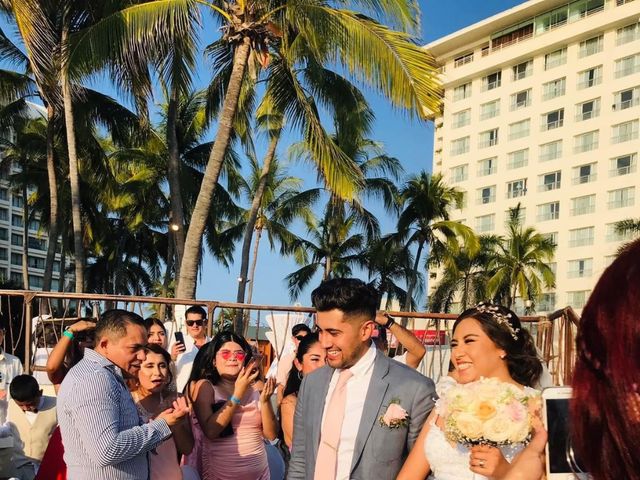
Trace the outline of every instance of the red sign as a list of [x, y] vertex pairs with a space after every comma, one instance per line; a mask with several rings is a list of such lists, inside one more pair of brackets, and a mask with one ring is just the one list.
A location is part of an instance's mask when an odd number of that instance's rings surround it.
[[446, 331], [442, 330], [436, 330], [431, 329], [427, 330], [413, 330], [414, 335], [425, 345], [446, 345]]

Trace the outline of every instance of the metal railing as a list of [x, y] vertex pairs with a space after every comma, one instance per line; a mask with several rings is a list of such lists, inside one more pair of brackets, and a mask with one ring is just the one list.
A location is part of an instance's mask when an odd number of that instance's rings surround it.
[[[81, 318], [98, 317], [102, 311], [111, 308], [121, 308], [139, 313], [142, 317], [151, 315], [177, 324], [171, 313], [171, 308], [180, 305], [200, 305], [208, 311], [208, 335], [224, 327], [225, 323], [234, 318], [238, 310], [242, 311], [251, 324], [244, 333], [249, 340], [263, 338], [260, 332], [270, 329], [263, 314], [282, 314], [271, 318], [271, 325], [288, 329], [295, 323], [312, 320], [315, 310], [309, 307], [244, 304], [211, 300], [193, 300], [156, 297], [40, 292], [20, 290], [0, 290], [0, 313], [7, 327], [5, 342], [6, 350], [23, 358], [26, 372], [43, 371], [44, 367], [33, 366], [37, 346], [49, 352], [57, 342], [65, 328]], [[547, 316], [522, 316], [521, 320], [525, 328], [530, 331], [556, 383], [565, 384], [569, 382], [573, 364], [575, 360], [574, 341], [577, 325], [577, 317], [569, 307]], [[427, 351], [419, 369], [424, 374], [435, 379], [448, 373], [451, 331], [457, 315], [438, 313], [389, 311], [391, 315], [402, 318], [425, 346]], [[276, 342], [270, 347], [270, 360], [281, 355], [284, 347]]]

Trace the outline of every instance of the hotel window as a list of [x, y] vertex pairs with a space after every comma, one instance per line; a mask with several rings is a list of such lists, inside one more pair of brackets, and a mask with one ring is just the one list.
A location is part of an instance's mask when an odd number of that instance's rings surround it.
[[29, 248], [39, 250], [46, 251], [47, 249], [47, 240], [43, 238], [37, 238], [30, 236], [29, 235], [28, 244]]
[[28, 258], [28, 266], [31, 268], [45, 269], [45, 260], [44, 258], [36, 257], [29, 255]]
[[557, 246], [558, 244], [558, 232], [549, 232], [551, 233], [546, 233], [542, 235], [549, 240], [553, 245]]
[[524, 179], [520, 179], [513, 181], [507, 183], [507, 198], [513, 198], [525, 196], [527, 192], [527, 180], [525, 177]]
[[634, 23], [617, 29], [616, 36], [616, 45], [621, 45], [632, 42], [640, 38], [640, 23]]
[[23, 218], [21, 215], [17, 215], [13, 214], [12, 217], [12, 221], [11, 219], [12, 226], [18, 227], [22, 227], [24, 226], [23, 222]]
[[462, 111], [454, 113], [452, 116], [452, 128], [459, 128], [470, 124], [471, 116], [471, 109], [467, 109]]
[[5, 261], [9, 260], [8, 259], [8, 252], [7, 248], [0, 248], [0, 260]]
[[507, 169], [515, 169], [523, 167], [528, 164], [529, 149], [524, 149], [508, 153], [508, 158]]
[[549, 70], [549, 69], [557, 67], [566, 63], [567, 59], [567, 51], [566, 47], [555, 51], [545, 55], [545, 70]]
[[471, 95], [471, 90], [472, 84], [469, 82], [454, 88], [453, 96], [453, 100], [456, 101], [469, 98]]
[[6, 208], [0, 208], [0, 221], [8, 221], [9, 219], [8, 209]]
[[533, 60], [528, 60], [512, 67], [513, 74], [512, 78], [514, 82], [515, 81], [523, 79], [528, 77], [532, 75], [533, 71]]
[[498, 143], [498, 128], [493, 128], [495, 129], [488, 130], [480, 133], [479, 136], [478, 148], [485, 148], [497, 145]]
[[540, 295], [540, 298], [536, 306], [536, 312], [551, 312], [555, 311], [556, 297], [556, 293], [545, 293]]
[[593, 258], [581, 258], [583, 259], [571, 260], [568, 263], [567, 274], [568, 278], [576, 278], [589, 277], [592, 275], [593, 267]]
[[538, 205], [537, 221], [544, 221], [557, 220], [559, 217], [560, 209], [560, 205], [559, 201], [552, 202]]
[[595, 99], [589, 100], [576, 105], [576, 122], [582, 121], [598, 117], [600, 113], [600, 97]]
[[526, 107], [531, 104], [531, 89], [527, 89], [516, 93], [511, 95], [510, 107], [511, 111]]
[[569, 246], [572, 247], [586, 246], [593, 245], [594, 241], [594, 236], [595, 228], [592, 226], [569, 230], [570, 235]]
[[470, 138], [471, 137], [468, 136], [457, 139], [451, 141], [451, 150], [450, 154], [453, 156], [460, 155], [469, 152], [470, 142]]
[[497, 88], [501, 86], [501, 71], [497, 71], [486, 76], [482, 78], [482, 91], [492, 90]]
[[594, 194], [573, 198], [571, 200], [572, 207], [570, 213], [571, 216], [576, 216], [588, 214], [595, 212], [595, 207], [596, 195]]
[[579, 48], [579, 52], [578, 56], [581, 58], [599, 53], [603, 50], [603, 35], [599, 35], [599, 36], [588, 39], [584, 41], [580, 42]]
[[573, 168], [572, 184], [576, 185], [589, 183], [595, 181], [597, 177], [596, 170], [596, 163], [591, 163], [578, 166]]
[[636, 73], [640, 71], [640, 54], [635, 54], [616, 60], [615, 63], [615, 69], [614, 74], [615, 78], [619, 78], [630, 75]]
[[543, 174], [539, 176], [539, 192], [549, 191], [561, 188], [561, 170], [552, 172]]
[[556, 159], [561, 157], [562, 153], [562, 140], [558, 140], [552, 142], [546, 143], [539, 146], [539, 159], [541, 162]]
[[469, 53], [465, 54], [454, 59], [454, 68], [457, 68], [473, 61], [474, 55], [473, 51]]
[[541, 116], [542, 121], [541, 128], [542, 131], [545, 131], [558, 128], [563, 126], [564, 114], [564, 109], [563, 108], [546, 113]]
[[591, 290], [583, 290], [581, 291], [573, 291], [567, 292], [568, 305], [574, 308], [579, 309], [583, 308], [585, 306]]
[[21, 279], [23, 278], [21, 273], [13, 271], [11, 271], [10, 276], [10, 280], [14, 283], [21, 285], [22, 285], [23, 280]]
[[597, 85], [602, 82], [602, 65], [599, 65], [582, 71], [578, 73], [578, 80], [577, 89], [579, 90], [592, 87]]
[[492, 231], [495, 229], [495, 213], [487, 215], [476, 217], [476, 231], [479, 233], [484, 233]]
[[621, 6], [625, 4], [627, 4], [632, 2], [635, 0], [616, 0], [616, 6]]
[[0, 240], [8, 240], [8, 229], [3, 227], [0, 227]]
[[22, 196], [14, 195], [12, 197], [12, 206], [18, 208], [22, 208], [24, 202]]
[[8, 201], [9, 197], [8, 189], [3, 187], [0, 187], [0, 200], [7, 201]]
[[29, 230], [37, 231], [41, 230], [40, 229], [41, 224], [39, 220], [35, 220], [35, 219], [29, 221]]
[[11, 253], [11, 264], [14, 265], [21, 265], [22, 263], [22, 254], [18, 253]]
[[612, 106], [613, 110], [622, 110], [630, 108], [636, 106], [640, 103], [640, 85], [632, 88], [627, 89], [614, 93], [614, 103]]
[[616, 242], [627, 241], [632, 240], [635, 236], [633, 231], [629, 230], [621, 230], [617, 228], [617, 223], [610, 223], [605, 225], [606, 231], [605, 238], [606, 242]]
[[636, 171], [636, 164], [637, 156], [636, 152], [631, 154], [628, 154], [617, 157], [610, 160], [611, 163], [609, 175], [611, 177], [626, 175], [632, 173]]
[[612, 134], [611, 143], [616, 144], [638, 139], [639, 125], [639, 120], [633, 120], [626, 122], [622, 123], [612, 126]]
[[499, 115], [500, 111], [500, 103], [499, 99], [479, 105], [480, 107], [480, 120], [484, 120], [488, 119], [493, 118]]
[[611, 209], [623, 208], [626, 207], [633, 206], [635, 202], [635, 187], [628, 187], [614, 190], [608, 192], [608, 208]]
[[543, 83], [543, 94], [542, 99], [543, 101], [555, 98], [561, 96], [565, 95], [566, 89], [566, 77]]
[[454, 183], [461, 182], [467, 180], [468, 176], [468, 164], [464, 164], [451, 168], [451, 181]]
[[574, 137], [574, 153], [576, 154], [591, 151], [598, 148], [599, 140], [599, 130], [588, 132], [578, 135]]
[[492, 203], [496, 201], [496, 185], [485, 187], [477, 190], [477, 194], [476, 203], [480, 205], [483, 204], [487, 204]]
[[538, 32], [539, 33], [561, 26], [566, 24], [568, 19], [568, 10], [566, 5], [551, 11], [542, 15], [536, 19], [536, 23]]
[[11, 238], [11, 244], [15, 246], [23, 246], [23, 236], [20, 234], [18, 234], [12, 233]]
[[509, 125], [510, 132], [509, 133], [509, 140], [514, 140], [525, 137], [529, 136], [530, 132], [530, 119], [526, 119], [521, 121], [513, 123]]
[[485, 176], [495, 174], [497, 171], [497, 157], [490, 157], [492, 158], [483, 159], [478, 162], [478, 167], [477, 176]]

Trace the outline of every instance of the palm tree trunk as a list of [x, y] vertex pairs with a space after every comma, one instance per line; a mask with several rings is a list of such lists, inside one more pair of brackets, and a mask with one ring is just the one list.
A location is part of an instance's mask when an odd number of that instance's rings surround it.
[[[85, 259], [83, 245], [82, 224], [80, 208], [80, 187], [78, 162], [74, 124], [74, 118], [70, 84], [68, 76], [68, 69], [66, 65], [61, 70], [61, 78], [68, 152], [69, 162], [69, 176], [71, 191], [71, 199], [72, 219], [74, 238], [75, 280], [75, 293], [82, 293], [84, 288], [84, 267]], [[62, 44], [66, 45], [68, 41], [68, 27], [64, 26], [62, 34]]]
[[[60, 260], [59, 279], [58, 292], [64, 292], [66, 279], [66, 264], [67, 242], [67, 237], [66, 232], [63, 232], [61, 243]], [[61, 303], [62, 306], [62, 300]]]
[[254, 244], [253, 259], [250, 272], [250, 281], [248, 290], [247, 301], [250, 304], [252, 300], [253, 289], [255, 284], [255, 274], [257, 262], [259, 247], [260, 239], [261, 241], [262, 228], [258, 228], [256, 231], [255, 243]]
[[[414, 263], [413, 270], [412, 278], [409, 279], [407, 290], [407, 296], [405, 301], [404, 310], [406, 311], [410, 311], [411, 307], [413, 291], [415, 288], [415, 284], [416, 282], [418, 269], [422, 251], [424, 246], [424, 242], [422, 240], [419, 244]], [[403, 323], [405, 323], [407, 319], [403, 319]]]
[[215, 140], [209, 158], [200, 189], [192, 215], [189, 228], [186, 236], [184, 254], [181, 265], [176, 294], [176, 298], [194, 298], [196, 289], [198, 268], [203, 235], [218, 180], [230, 138], [232, 126], [237, 109], [242, 83], [250, 52], [250, 38], [246, 38], [236, 47], [233, 66], [226, 92]]
[[22, 169], [22, 174], [26, 176], [22, 186], [22, 198], [23, 206], [22, 204], [23, 216], [23, 246], [22, 265], [23, 287], [25, 290], [29, 290], [29, 281], [28, 258], [29, 248], [28, 244], [29, 236], [29, 229], [27, 196], [26, 171], [26, 162], [23, 162]]
[[[254, 195], [247, 222], [244, 231], [241, 259], [241, 267], [238, 284], [237, 303], [244, 303], [246, 287], [248, 282], [248, 277], [250, 250], [253, 234], [267, 181], [279, 138], [279, 135], [275, 135], [271, 140], [264, 161], [257, 189]], [[236, 316], [236, 324], [234, 329], [237, 333], [244, 331], [244, 326], [242, 325], [243, 313], [240, 309]]]
[[175, 263], [176, 269], [176, 278], [179, 278], [180, 267], [184, 253], [185, 241], [185, 232], [184, 209], [183, 205], [180, 181], [181, 171], [181, 164], [177, 133], [177, 121], [179, 96], [178, 91], [175, 87], [172, 87], [167, 112], [167, 143], [169, 156], [168, 161], [168, 173], [169, 193], [171, 209], [169, 227], [172, 231], [175, 244], [175, 254], [177, 259]]
[[[55, 256], [58, 243], [58, 203], [57, 184], [55, 168], [54, 145], [55, 126], [54, 121], [55, 111], [52, 105], [48, 103], [47, 108], [46, 147], [47, 163], [47, 173], [49, 189], [49, 205], [50, 209], [47, 253], [46, 257], [43, 281], [43, 291], [50, 291], [51, 287], [53, 272], [53, 265], [55, 261]], [[45, 301], [46, 309], [48, 305]]]

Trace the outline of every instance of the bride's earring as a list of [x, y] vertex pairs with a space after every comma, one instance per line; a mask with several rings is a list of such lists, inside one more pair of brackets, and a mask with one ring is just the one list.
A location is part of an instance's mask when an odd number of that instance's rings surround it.
[[506, 354], [502, 354], [501, 356], [500, 354], [500, 359], [504, 360], [506, 358]]

